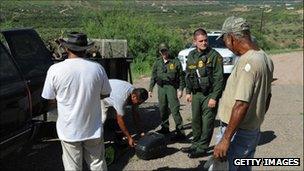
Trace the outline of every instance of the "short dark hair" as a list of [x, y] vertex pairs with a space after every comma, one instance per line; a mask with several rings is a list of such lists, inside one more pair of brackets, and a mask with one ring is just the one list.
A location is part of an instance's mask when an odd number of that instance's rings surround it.
[[193, 34], [193, 36], [194, 38], [199, 35], [207, 35], [207, 34], [206, 30], [202, 29], [203, 28], [199, 28], [195, 30]]
[[132, 92], [132, 93], [137, 94], [138, 97], [140, 101], [144, 102], [145, 101], [148, 99], [148, 91], [146, 89], [142, 88], [135, 88]]

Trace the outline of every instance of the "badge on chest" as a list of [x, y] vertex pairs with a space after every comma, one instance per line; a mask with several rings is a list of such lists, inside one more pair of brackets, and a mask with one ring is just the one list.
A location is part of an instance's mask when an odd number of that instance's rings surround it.
[[199, 69], [200, 68], [205, 67], [205, 63], [203, 61], [199, 61], [198, 64]]
[[170, 70], [174, 70], [175, 69], [175, 65], [174, 64], [170, 64], [169, 67]]

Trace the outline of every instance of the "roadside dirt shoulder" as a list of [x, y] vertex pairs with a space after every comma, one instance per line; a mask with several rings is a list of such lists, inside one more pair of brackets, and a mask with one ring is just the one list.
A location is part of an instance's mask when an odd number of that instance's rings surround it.
[[275, 69], [274, 72], [274, 78], [275, 78], [279, 79], [273, 84], [280, 85], [303, 85], [303, 50], [299, 52], [286, 53], [282, 54], [270, 55], [273, 61]]

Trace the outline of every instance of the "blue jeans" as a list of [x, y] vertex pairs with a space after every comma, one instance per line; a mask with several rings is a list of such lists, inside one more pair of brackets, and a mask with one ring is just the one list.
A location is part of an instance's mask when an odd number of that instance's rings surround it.
[[[251, 166], [234, 166], [233, 163], [233, 159], [236, 158], [253, 158], [257, 146], [260, 138], [260, 131], [259, 129], [253, 130], [254, 131], [248, 130], [238, 129], [232, 138], [228, 152], [228, 156], [227, 156], [229, 164], [229, 171], [249, 171], [251, 170]], [[226, 127], [224, 126], [220, 126], [220, 131], [218, 135], [216, 136], [217, 142], [218, 144], [224, 134]]]

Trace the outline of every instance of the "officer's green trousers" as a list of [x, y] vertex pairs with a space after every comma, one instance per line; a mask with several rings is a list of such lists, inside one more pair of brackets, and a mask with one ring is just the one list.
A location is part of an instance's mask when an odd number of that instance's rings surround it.
[[214, 128], [214, 123], [216, 115], [216, 108], [211, 109], [208, 106], [209, 97], [204, 95], [200, 92], [199, 92], [192, 94], [192, 123], [193, 143], [193, 147], [195, 147], [199, 152], [208, 148], [211, 140]]
[[180, 104], [177, 95], [177, 91], [173, 86], [169, 85], [163, 85], [163, 87], [158, 86], [158, 92], [159, 108], [161, 116], [162, 122], [162, 128], [169, 128], [169, 120], [168, 120], [170, 112], [171, 110], [172, 115], [176, 125], [176, 129], [180, 130], [182, 127], [182, 118], [180, 114]]

